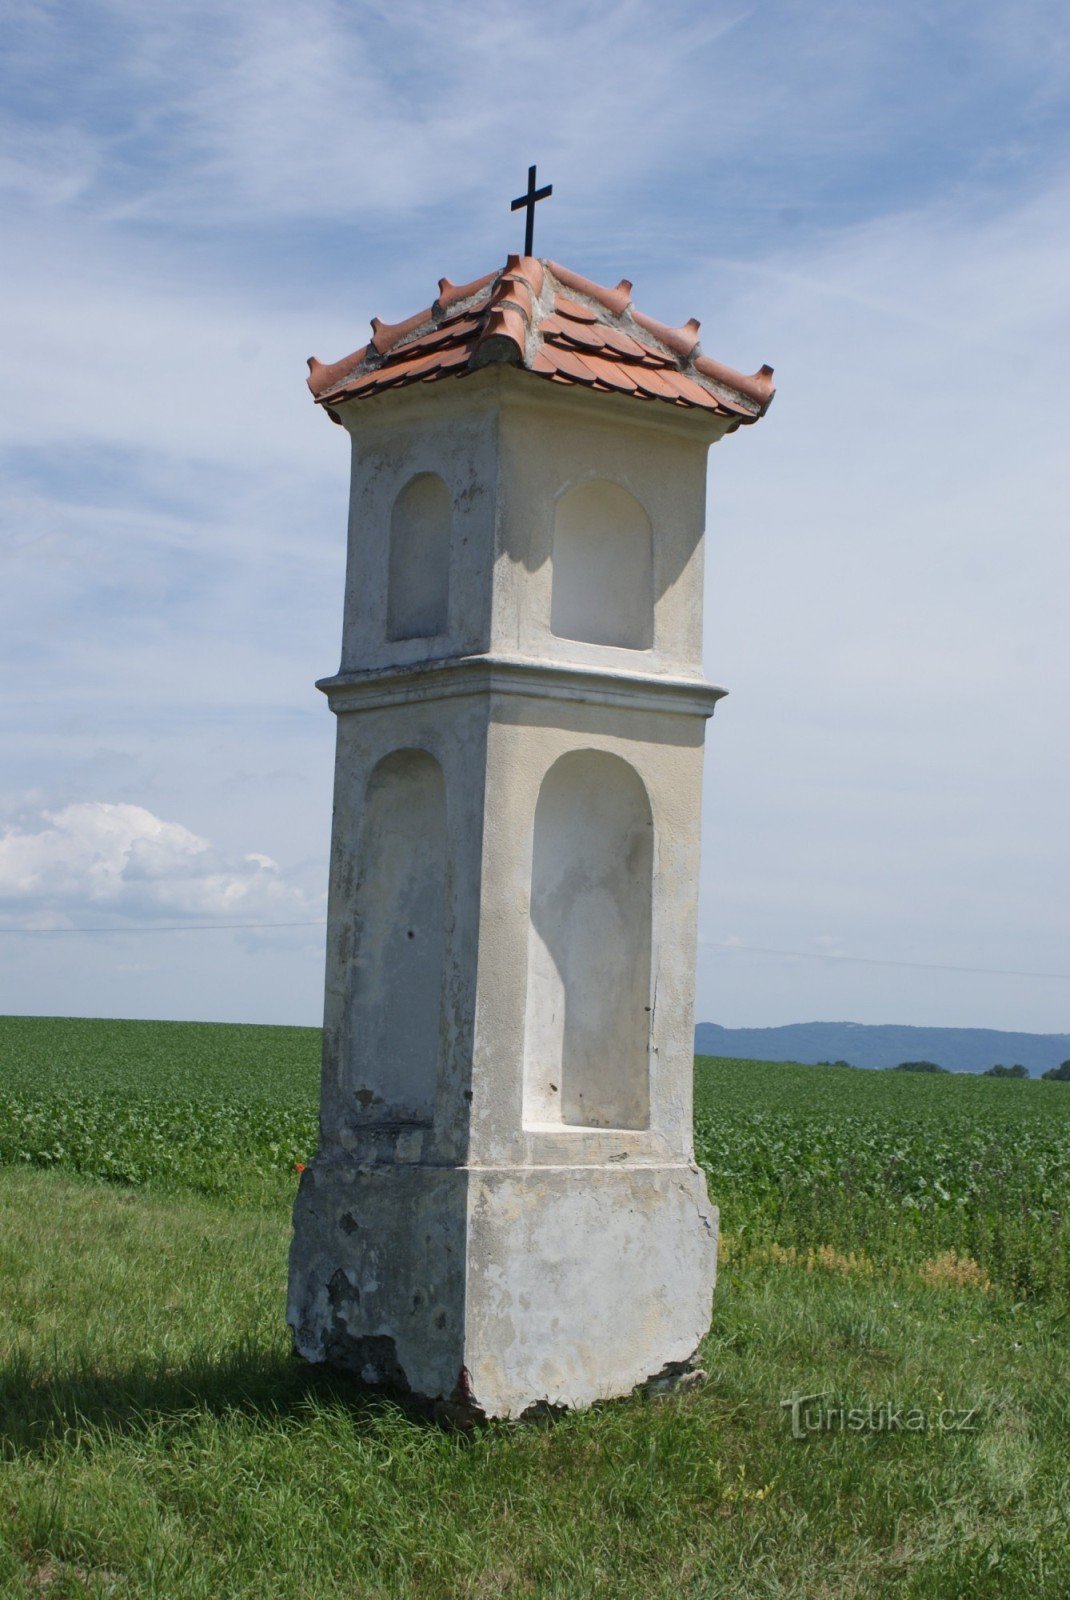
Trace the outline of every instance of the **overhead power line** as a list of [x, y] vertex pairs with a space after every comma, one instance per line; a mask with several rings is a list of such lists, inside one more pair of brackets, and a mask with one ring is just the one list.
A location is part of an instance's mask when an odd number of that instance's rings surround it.
[[161, 924], [58, 928], [0, 928], [0, 934], [27, 936], [93, 935], [108, 935], [134, 933], [157, 933], [238, 930], [260, 930], [326, 926], [326, 919], [318, 919], [310, 921], [259, 923], [248, 922]]
[[833, 952], [818, 952], [756, 946], [744, 944], [716, 945], [701, 939], [701, 943], [718, 954], [731, 954], [738, 953], [797, 958], [815, 961], [832, 961], [929, 971], [937, 971], [992, 976], [1043, 979], [1070, 982], [1070, 973], [1041, 972], [1016, 969], [1002, 969], [943, 963], [920, 962], [887, 958], [870, 958]]
[[[744, 944], [720, 945], [700, 938], [700, 945], [718, 955], [749, 954], [824, 962], [830, 961], [913, 970], [1070, 982], [1070, 974], [1019, 969], [1005, 969], [946, 963], [921, 962], [899, 959], [856, 956], [838, 952], [819, 952]], [[129, 924], [122, 926], [103, 926], [60, 928], [0, 928], [0, 935], [41, 937], [232, 931], [269, 931], [275, 929], [326, 927], [326, 919], [276, 922], [229, 922], [162, 924]]]

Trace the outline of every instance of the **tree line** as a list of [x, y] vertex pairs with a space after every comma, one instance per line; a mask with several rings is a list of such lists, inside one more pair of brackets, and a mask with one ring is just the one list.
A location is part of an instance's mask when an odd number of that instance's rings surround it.
[[[1024, 1065], [1017, 1063], [1009, 1066], [998, 1063], [982, 1071], [980, 1075], [993, 1078], [1014, 1079], [1029, 1079], [1030, 1073]], [[902, 1062], [886, 1070], [920, 1073], [949, 1073], [950, 1069], [933, 1062], [921, 1060]], [[1051, 1081], [1070, 1082], [1070, 1058], [1040, 1074], [1041, 1081]], [[843, 1059], [833, 1062], [823, 1062], [819, 1065], [849, 1067], [853, 1065]]]

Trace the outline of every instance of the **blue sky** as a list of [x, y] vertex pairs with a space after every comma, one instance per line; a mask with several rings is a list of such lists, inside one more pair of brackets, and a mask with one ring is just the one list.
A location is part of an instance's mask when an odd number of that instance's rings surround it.
[[335, 358], [363, 342], [371, 314], [393, 321], [428, 303], [438, 276], [468, 280], [500, 264], [521, 238], [508, 206], [533, 160], [555, 195], [538, 213], [537, 249], [598, 279], [634, 279], [638, 305], [671, 323], [700, 317], [704, 349], [748, 371], [772, 362], [780, 390], [770, 417], [711, 453], [706, 670], [731, 691], [710, 727], [704, 824], [697, 1015], [736, 1026], [823, 1018], [1070, 1030], [1067, 713], [1067, 398], [1059, 379], [1070, 297], [1070, 20], [1061, 4], [547, 4], [537, 7], [240, 0], [27, 4], [9, 4], [0, 165], [6, 223], [0, 302], [7, 354], [0, 401], [0, 1011], [316, 1022], [319, 1011], [334, 726], [313, 681], [338, 663], [347, 465], [343, 440], [307, 399], [304, 357]]

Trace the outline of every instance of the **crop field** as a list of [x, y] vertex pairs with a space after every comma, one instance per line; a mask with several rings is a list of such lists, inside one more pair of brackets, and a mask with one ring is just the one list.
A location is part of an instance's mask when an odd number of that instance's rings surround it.
[[[955, 1249], [971, 1257], [1018, 1298], [1070, 1296], [1070, 1085], [953, 1075], [920, 1079], [907, 1074], [699, 1058], [696, 1071], [696, 1149], [718, 1203], [730, 1246], [861, 1249], [878, 1261], [896, 1263]], [[127, 1184], [172, 1187], [246, 1200], [289, 1193], [295, 1168], [315, 1153], [320, 1033], [314, 1029], [225, 1025], [0, 1018], [0, 1164], [48, 1167]]]
[[[661, 1401], [639, 1396], [539, 1426], [490, 1425], [466, 1436], [430, 1429], [391, 1402], [292, 1360], [283, 1319], [286, 1252], [297, 1165], [314, 1154], [320, 1035], [312, 1029], [4, 1018], [0, 1030], [0, 1597], [327, 1600], [673, 1596], [707, 1600], [833, 1600], [851, 1596], [1063, 1600], [1070, 1591], [1070, 1085], [701, 1059], [696, 1063], [696, 1147], [722, 1214], [724, 1245], [703, 1383]], [[870, 1420], [856, 1432], [826, 1423], [795, 1439], [786, 1400], [822, 1395], [834, 1419], [855, 1407]], [[924, 1416], [916, 1432], [874, 1422], [885, 1405]], [[945, 1413], [970, 1421], [944, 1432]]]
[[58, 1169], [127, 1184], [178, 1187], [206, 1195], [274, 1196], [291, 1191], [296, 1162], [307, 1162], [315, 1151], [319, 1081], [320, 1030], [305, 1028], [33, 1018], [0, 1018], [0, 1165], [21, 1164]]
[[964, 1074], [928, 1076], [782, 1063], [737, 1062], [699, 1058], [696, 1071], [696, 1150], [719, 1202], [726, 1231], [741, 1246], [774, 1244], [806, 1250], [824, 1245], [864, 1252], [876, 1261], [894, 1265], [954, 1251], [974, 1259], [1015, 1299], [1049, 1298], [1070, 1301], [1070, 1084], [993, 1079]]

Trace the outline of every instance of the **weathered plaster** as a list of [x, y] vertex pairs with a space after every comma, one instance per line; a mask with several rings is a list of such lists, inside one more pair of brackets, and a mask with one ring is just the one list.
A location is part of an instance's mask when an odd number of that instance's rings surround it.
[[[716, 1260], [716, 1218], [692, 1155], [691, 1094], [698, 825], [704, 721], [720, 693], [701, 678], [701, 548], [707, 447], [721, 432], [716, 419], [550, 388], [498, 369], [460, 384], [397, 392], [339, 410], [354, 436], [352, 508], [341, 671], [321, 684], [338, 716], [320, 1150], [303, 1179], [295, 1213], [289, 1315], [300, 1354], [351, 1369], [364, 1380], [493, 1415], [521, 1415], [534, 1404], [584, 1405], [687, 1362], [708, 1326]], [[560, 502], [579, 486], [613, 538], [612, 505], [629, 506], [635, 551], [646, 518], [651, 540], [649, 648], [578, 640], [553, 631], [554, 542]], [[415, 493], [450, 543], [437, 634], [392, 639], [398, 614], [397, 497], [421, 474], [434, 474], [450, 495], [447, 527], [438, 490]], [[436, 593], [417, 585], [416, 620], [435, 615]], [[594, 591], [556, 614], [581, 619]]]

